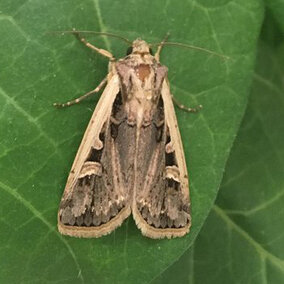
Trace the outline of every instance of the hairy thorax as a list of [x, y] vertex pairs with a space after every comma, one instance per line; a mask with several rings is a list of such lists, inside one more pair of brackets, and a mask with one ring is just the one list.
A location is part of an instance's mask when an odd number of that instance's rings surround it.
[[156, 110], [160, 94], [161, 85], [167, 73], [167, 68], [156, 61], [152, 55], [148, 54], [142, 56], [133, 54], [122, 61], [118, 61], [116, 65], [116, 69], [121, 79], [121, 85], [122, 97], [124, 104], [125, 112], [127, 115], [128, 124], [133, 125], [142, 126], [140, 125], [146, 126], [150, 123]]

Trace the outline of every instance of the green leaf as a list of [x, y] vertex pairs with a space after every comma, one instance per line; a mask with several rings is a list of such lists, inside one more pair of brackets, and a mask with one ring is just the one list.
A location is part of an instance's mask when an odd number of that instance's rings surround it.
[[279, 25], [282, 30], [283, 33], [284, 29], [284, 2], [281, 0], [267, 0], [265, 1], [269, 11], [272, 13], [275, 18], [275, 19]]
[[284, 182], [283, 178], [284, 168], [284, 86], [283, 81], [284, 67], [284, 41], [283, 34], [275, 24], [271, 16], [269, 15], [263, 28], [252, 91], [247, 110], [226, 168], [225, 175], [217, 201], [195, 243], [193, 248], [188, 250], [176, 263], [160, 276], [152, 283], [174, 283], [173, 275], [179, 277], [177, 283], [211, 283], [237, 283], [241, 284], [254, 283], [283, 283], [284, 275], [284, 212], [283, 208], [284, 196]]
[[[115, 1], [107, 0], [79, 1], [1, 0], [0, 29], [0, 101], [1, 107], [0, 122], [0, 223], [0, 283], [147, 283], [178, 258], [192, 244], [207, 216], [216, 196], [230, 149], [245, 109], [253, 68], [256, 44], [263, 14], [262, 4], [256, 0], [231, 0], [199, 1]], [[53, 102], [69, 100], [94, 88], [107, 73], [107, 61], [84, 47], [71, 36], [56, 36], [45, 33], [54, 30], [69, 30], [74, 27], [79, 30], [109, 31], [133, 39], [140, 37], [150, 42], [159, 42], [170, 30], [170, 40], [206, 48], [231, 57], [226, 60], [193, 50], [170, 47], [165, 48], [162, 55], [162, 62], [169, 67], [169, 77], [172, 91], [178, 100], [189, 106], [202, 104], [204, 108], [199, 114], [193, 115], [177, 110], [189, 171], [192, 202], [193, 225], [191, 233], [182, 238], [170, 240], [152, 240], [141, 236], [131, 218], [110, 235], [99, 239], [79, 239], [62, 236], [58, 233], [56, 226], [57, 209], [71, 164], [94, 107], [93, 99], [68, 109], [58, 110], [52, 107]], [[114, 53], [118, 58], [124, 56], [126, 47], [123, 42], [99, 37], [88, 37], [93, 43]]]

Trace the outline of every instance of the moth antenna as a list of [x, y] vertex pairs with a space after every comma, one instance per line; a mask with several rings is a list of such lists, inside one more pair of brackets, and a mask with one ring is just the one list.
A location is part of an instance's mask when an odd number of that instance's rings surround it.
[[125, 42], [130, 45], [132, 44], [132, 42], [126, 38], [123, 37], [112, 33], [104, 32], [89, 31], [71, 30], [73, 31], [68, 30], [66, 31], [51, 31], [47, 33], [50, 34], [62, 34], [60, 35], [69, 34], [83, 34], [81, 33], [87, 34], [91, 34], [105, 36], [113, 37], [121, 40]]
[[[221, 54], [218, 53], [205, 48], [200, 47], [192, 45], [185, 44], [176, 42], [169, 42], [167, 41], [162, 44], [165, 45], [176, 46], [181, 47], [193, 49], [204, 52], [220, 57], [224, 59], [230, 59], [230, 57], [225, 55]], [[152, 43], [151, 46], [156, 45], [160, 45], [160, 43]]]
[[[166, 42], [170, 34], [168, 31], [166, 35], [164, 38], [159, 44], [157, 50], [155, 54], [155, 58], [159, 63], [160, 59], [160, 54], [165, 42]], [[148, 45], [151, 47], [151, 44]]]

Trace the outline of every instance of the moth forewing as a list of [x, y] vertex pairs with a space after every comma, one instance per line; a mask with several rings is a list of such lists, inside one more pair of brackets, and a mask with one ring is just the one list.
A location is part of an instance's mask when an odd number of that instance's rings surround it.
[[68, 177], [67, 182], [65, 189], [67, 191], [71, 189], [78, 176], [80, 171], [92, 146], [96, 144], [101, 144], [100, 140], [99, 135], [104, 124], [109, 118], [112, 107], [113, 102], [116, 96], [119, 91], [119, 79], [116, 73], [114, 76], [111, 72], [108, 77], [108, 83], [98, 102], [94, 111], [87, 127], [80, 145], [73, 163], [70, 173]]
[[167, 124], [168, 125], [173, 149], [174, 149], [176, 157], [176, 161], [179, 169], [179, 177], [181, 185], [181, 189], [185, 198], [189, 199], [189, 183], [188, 178], [187, 169], [183, 146], [176, 116], [171, 94], [168, 80], [166, 79], [163, 83], [161, 94], [164, 102], [165, 112], [165, 116]]
[[[109, 121], [113, 103], [119, 91], [119, 79], [117, 74], [109, 73], [108, 83], [97, 105], [86, 130], [72, 166], [67, 182], [61, 202], [58, 214], [58, 228], [61, 233], [64, 234], [77, 237], [99, 237], [109, 233], [117, 227], [120, 226], [124, 219], [128, 217], [131, 212], [129, 206], [126, 206], [120, 210], [120, 212], [109, 221], [99, 226], [78, 226], [82, 220], [75, 220], [81, 217], [71, 216], [75, 214], [68, 207], [68, 202], [70, 203], [72, 199], [77, 199], [76, 204], [80, 203], [80, 199], [88, 199], [90, 194], [86, 194], [76, 188], [76, 184], [80, 178], [80, 174], [92, 149], [99, 149], [103, 147], [100, 137], [102, 129]], [[63, 223], [62, 218], [65, 210], [70, 212], [65, 213], [65, 221], [69, 218], [69, 224]], [[75, 197], [79, 190], [80, 193], [78, 197]], [[87, 218], [85, 212], [83, 212], [84, 218]], [[92, 167], [90, 167], [90, 171], [92, 171]]]
[[[132, 208], [132, 212], [137, 225], [141, 230], [143, 235], [154, 239], [161, 238], [165, 238], [180, 237], [188, 233], [191, 225], [191, 223], [188, 178], [185, 158], [180, 134], [170, 91], [168, 80], [165, 78], [161, 87], [160, 94], [163, 101], [164, 111], [165, 127], [168, 132], [168, 137], [170, 137], [170, 141], [165, 141], [165, 151], [165, 155], [172, 154], [175, 156], [175, 160], [172, 165], [167, 166], [167, 162], [161, 161], [160, 168], [163, 172], [163, 181], [167, 180], [167, 182], [162, 183], [163, 187], [159, 195], [159, 196], [154, 197], [161, 200], [155, 203], [164, 203], [158, 215], [156, 216], [148, 214], [148, 218], [143, 217], [143, 211], [138, 209], [135, 201]], [[171, 181], [175, 184], [173, 192], [172, 187], [166, 184], [170, 181]], [[167, 222], [166, 226], [162, 223], [167, 218]], [[161, 219], [155, 222], [155, 218], [160, 218]], [[176, 216], [176, 219], [171, 219], [172, 216]], [[171, 202], [167, 203], [168, 198]], [[151, 203], [149, 207], [154, 206]], [[175, 211], [174, 213], [170, 211]]]

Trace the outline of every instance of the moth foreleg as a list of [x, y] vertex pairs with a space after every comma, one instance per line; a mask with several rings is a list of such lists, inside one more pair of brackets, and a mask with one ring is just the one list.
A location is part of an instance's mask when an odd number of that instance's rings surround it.
[[79, 32], [77, 32], [74, 28], [73, 31], [73, 35], [77, 37], [76, 38], [86, 46], [91, 49], [104, 56], [108, 58], [112, 61], [116, 60], [115, 59], [115, 57], [108, 51], [107, 50], [98, 48], [90, 43], [84, 38], [80, 36]]
[[168, 32], [165, 37], [158, 46], [158, 48], [155, 54], [155, 58], [159, 63], [160, 59], [160, 54], [164, 44], [167, 40], [170, 34], [168, 33], [170, 32]]
[[198, 105], [197, 107], [193, 108], [186, 107], [186, 106], [178, 102], [172, 94], [172, 99], [175, 105], [177, 105], [177, 107], [185, 111], [195, 113], [202, 109], [202, 105]]
[[78, 103], [85, 99], [91, 95], [96, 93], [100, 91], [102, 87], [106, 84], [107, 80], [107, 77], [105, 77], [97, 87], [93, 90], [71, 101], [69, 101], [65, 103], [54, 103], [53, 106], [58, 107], [65, 107], [73, 105]]

